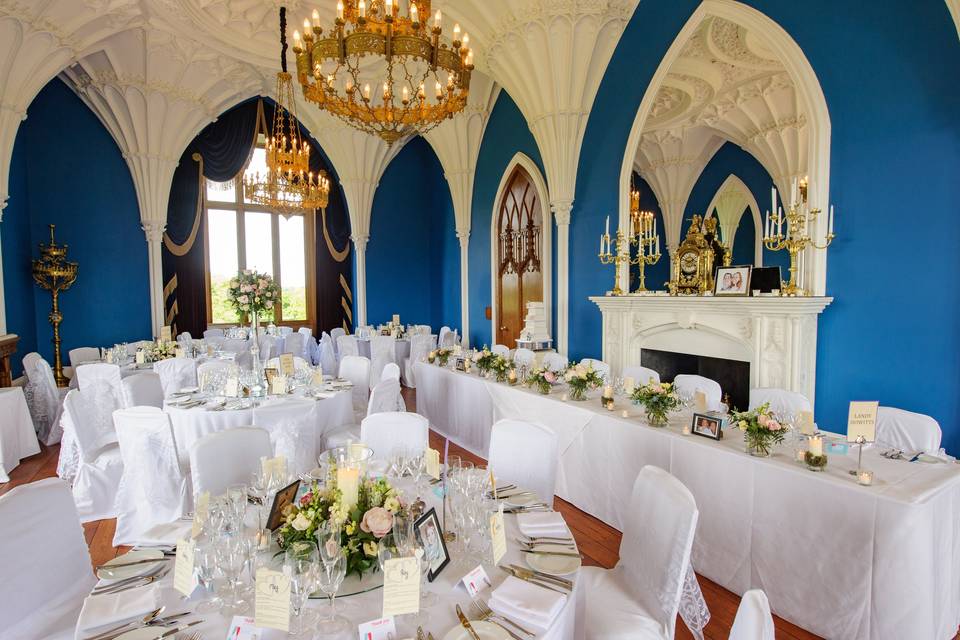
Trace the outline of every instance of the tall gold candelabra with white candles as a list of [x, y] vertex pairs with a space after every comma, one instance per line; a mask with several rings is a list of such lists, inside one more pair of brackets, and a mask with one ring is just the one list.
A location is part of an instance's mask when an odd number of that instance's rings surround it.
[[661, 259], [660, 239], [656, 226], [656, 221], [653, 212], [636, 210], [630, 214], [633, 227], [633, 237], [630, 242], [638, 247], [636, 257], [630, 259], [629, 264], [639, 266], [639, 280], [638, 287], [633, 293], [644, 292], [648, 291], [645, 286], [645, 266], [655, 264]]
[[598, 256], [602, 265], [607, 265], [614, 264], [614, 288], [605, 294], [609, 296], [619, 296], [623, 295], [623, 291], [619, 285], [619, 269], [621, 264], [629, 264], [630, 258], [629, 251], [630, 241], [624, 237], [623, 232], [618, 229], [612, 243], [609, 231], [609, 216], [606, 218], [606, 232], [600, 236], [600, 251]]
[[[776, 188], [772, 189], [772, 210], [767, 212], [765, 223], [764, 242], [766, 248], [774, 251], [787, 250], [790, 256], [789, 281], [781, 283], [781, 296], [805, 296], [810, 294], [798, 284], [799, 259], [808, 246], [818, 250], [825, 250], [832, 242], [835, 236], [833, 232], [833, 206], [829, 207], [828, 229], [823, 246], [818, 245], [810, 235], [810, 222], [815, 221], [821, 212], [820, 208], [810, 208], [807, 198], [808, 188], [807, 178], [803, 178], [798, 182], [795, 178], [791, 186], [790, 203], [786, 214], [776, 206]], [[785, 233], [783, 227], [785, 220], [787, 228]]]

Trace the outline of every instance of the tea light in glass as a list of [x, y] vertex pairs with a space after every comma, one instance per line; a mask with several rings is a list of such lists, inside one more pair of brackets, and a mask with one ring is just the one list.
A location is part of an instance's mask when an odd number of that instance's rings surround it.
[[857, 474], [857, 480], [858, 484], [865, 486], [871, 486], [873, 483], [874, 475], [873, 471], [869, 470], [859, 470]]

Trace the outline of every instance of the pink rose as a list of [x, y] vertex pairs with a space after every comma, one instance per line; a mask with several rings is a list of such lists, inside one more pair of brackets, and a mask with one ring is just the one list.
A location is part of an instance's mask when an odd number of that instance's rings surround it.
[[241, 297], [240, 295], [239, 302], [242, 304], [246, 304], [248, 301], [249, 300], [247, 295], [242, 295]]
[[771, 431], [779, 431], [782, 427], [780, 423], [775, 420], [771, 419], [767, 421], [766, 428]]
[[549, 371], [544, 372], [543, 376], [546, 381], [551, 384], [555, 383], [557, 379], [555, 374], [551, 371], [547, 370]]
[[381, 538], [391, 531], [393, 523], [393, 516], [389, 511], [382, 507], [374, 507], [367, 511], [363, 516], [360, 526], [361, 530], [373, 534], [376, 538]]
[[306, 506], [312, 501], [313, 497], [313, 496], [312, 492], [308, 492], [308, 493], [301, 497], [300, 502], [301, 506]]

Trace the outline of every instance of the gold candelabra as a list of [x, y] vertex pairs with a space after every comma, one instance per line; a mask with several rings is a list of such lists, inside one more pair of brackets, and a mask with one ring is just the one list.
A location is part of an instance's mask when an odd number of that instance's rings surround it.
[[[833, 232], [833, 206], [829, 208], [828, 228], [823, 246], [817, 244], [810, 235], [810, 222], [815, 220], [822, 211], [817, 208], [810, 208], [807, 200], [808, 186], [807, 179], [803, 178], [798, 182], [795, 178], [791, 186], [791, 203], [786, 214], [776, 206], [776, 193], [774, 189], [772, 195], [774, 214], [768, 211], [765, 219], [764, 246], [773, 251], [787, 250], [790, 256], [789, 282], [781, 282], [781, 296], [805, 296], [810, 294], [798, 284], [798, 267], [800, 255], [809, 247], [819, 250], [824, 250], [829, 247], [835, 236]], [[784, 220], [787, 224], [786, 234], [783, 229]]]
[[631, 258], [629, 264], [639, 266], [639, 280], [638, 287], [633, 293], [646, 292], [645, 281], [645, 266], [656, 264], [661, 259], [660, 239], [656, 226], [656, 221], [653, 211], [637, 211], [630, 214], [633, 226], [633, 236], [629, 243], [638, 246], [636, 258]]
[[630, 241], [625, 238], [622, 230], [617, 230], [612, 245], [609, 230], [609, 215], [607, 220], [605, 233], [601, 235], [600, 242], [600, 251], [598, 256], [602, 265], [608, 265], [612, 264], [615, 266], [614, 275], [614, 288], [605, 294], [609, 296], [619, 296], [623, 295], [623, 291], [619, 285], [619, 269], [621, 264], [629, 264], [630, 258], [629, 251]]
[[52, 298], [52, 309], [48, 317], [49, 321], [53, 328], [54, 360], [54, 375], [57, 385], [61, 387], [66, 387], [69, 381], [64, 375], [61, 354], [61, 340], [59, 330], [63, 317], [59, 309], [58, 299], [60, 292], [67, 290], [76, 280], [78, 272], [78, 266], [76, 262], [66, 261], [67, 245], [57, 245], [54, 237], [55, 225], [50, 224], [50, 242], [48, 246], [40, 242], [40, 258], [32, 261], [32, 272], [34, 281], [42, 288], [51, 292]]

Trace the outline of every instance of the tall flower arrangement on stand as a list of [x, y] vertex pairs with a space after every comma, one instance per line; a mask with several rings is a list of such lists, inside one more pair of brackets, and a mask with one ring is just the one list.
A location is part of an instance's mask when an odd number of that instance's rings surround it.
[[275, 304], [280, 300], [281, 294], [280, 288], [269, 274], [261, 273], [251, 270], [243, 270], [229, 282], [229, 302], [239, 315], [247, 315], [255, 319], [269, 311], [273, 311]]

